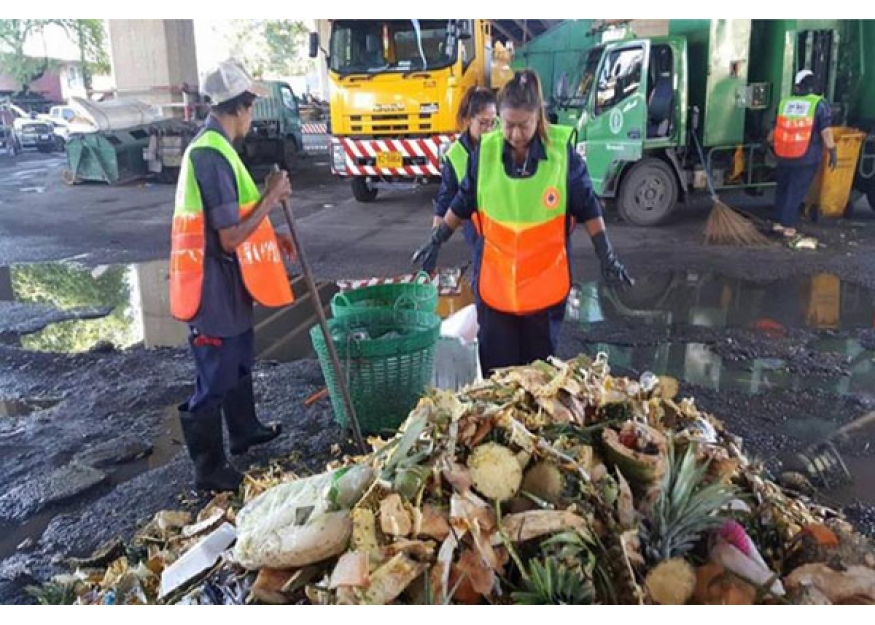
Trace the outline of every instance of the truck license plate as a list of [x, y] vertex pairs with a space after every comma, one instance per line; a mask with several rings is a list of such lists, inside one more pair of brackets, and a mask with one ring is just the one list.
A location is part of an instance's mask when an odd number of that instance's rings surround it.
[[403, 167], [403, 155], [398, 152], [384, 152], [376, 154], [376, 164], [378, 168], [399, 168]]

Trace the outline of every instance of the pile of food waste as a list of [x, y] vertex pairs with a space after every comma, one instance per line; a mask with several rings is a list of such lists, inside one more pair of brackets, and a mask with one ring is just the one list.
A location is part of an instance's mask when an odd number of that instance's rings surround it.
[[323, 474], [302, 477], [276, 469], [248, 476], [239, 493], [218, 495], [194, 519], [187, 513], [162, 511], [126, 545], [119, 542], [88, 559], [70, 562], [71, 571], [39, 589], [40, 597], [62, 597], [79, 603], [464, 604], [851, 604], [875, 602], [875, 548], [838, 513], [775, 483], [742, 451], [742, 443], [713, 416], [698, 410], [692, 398], [679, 399], [677, 381], [647, 373], [638, 380], [612, 376], [605, 355], [551, 361], [497, 371], [491, 378], [456, 392], [433, 392], [422, 399], [392, 439], [370, 438], [371, 454], [334, 461]]

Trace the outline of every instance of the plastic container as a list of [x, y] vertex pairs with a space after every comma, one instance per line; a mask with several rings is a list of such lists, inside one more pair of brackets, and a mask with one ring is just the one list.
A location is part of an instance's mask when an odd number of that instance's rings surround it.
[[817, 207], [821, 215], [828, 217], [843, 217], [848, 205], [862, 145], [865, 139], [865, 133], [851, 127], [831, 127], [837, 150], [837, 167], [831, 171], [828, 166], [829, 158], [826, 149], [821, 161], [821, 165], [806, 199], [806, 205]]

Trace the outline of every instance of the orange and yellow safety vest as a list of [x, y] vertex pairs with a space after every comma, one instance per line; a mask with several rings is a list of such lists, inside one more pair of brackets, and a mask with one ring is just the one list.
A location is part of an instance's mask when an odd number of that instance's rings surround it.
[[[172, 317], [184, 321], [191, 320], [198, 312], [201, 302], [204, 270], [205, 240], [205, 222], [203, 205], [191, 158], [192, 150], [201, 148], [216, 149], [229, 163], [235, 175], [239, 198], [241, 220], [245, 219], [254, 209], [261, 197], [257, 186], [231, 144], [218, 132], [208, 130], [189, 145], [184, 155], [177, 187], [172, 227], [172, 244], [170, 264], [170, 301]], [[252, 235], [235, 249], [246, 289], [256, 302], [269, 307], [276, 307], [292, 303], [294, 299], [273, 228], [266, 217]]]

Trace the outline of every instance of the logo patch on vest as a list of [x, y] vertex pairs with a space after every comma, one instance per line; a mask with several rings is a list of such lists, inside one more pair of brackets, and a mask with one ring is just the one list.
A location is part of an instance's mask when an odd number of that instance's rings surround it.
[[784, 111], [784, 115], [797, 117], [802, 116], [808, 116], [811, 105], [809, 102], [801, 101], [796, 100], [796, 101], [790, 100], [785, 106]]
[[542, 199], [543, 204], [545, 208], [550, 209], [556, 209], [559, 205], [560, 198], [560, 194], [558, 190], [554, 187], [549, 187], [545, 192]]

